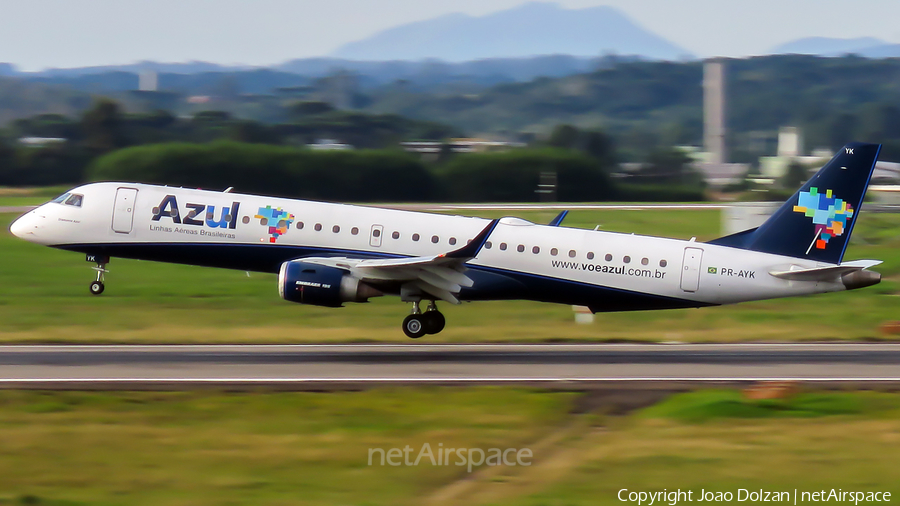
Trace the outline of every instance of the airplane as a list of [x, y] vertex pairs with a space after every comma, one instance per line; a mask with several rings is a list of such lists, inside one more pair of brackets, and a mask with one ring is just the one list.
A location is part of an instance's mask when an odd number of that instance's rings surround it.
[[231, 193], [123, 182], [99, 182], [79, 186], [27, 213], [10, 225], [11, 234], [31, 242], [85, 254], [97, 272], [89, 292], [103, 294], [107, 264], [115, 257], [275, 273], [279, 295], [288, 302], [333, 307], [389, 294], [413, 305], [401, 328], [411, 339], [443, 331], [446, 319], [436, 306], [438, 302], [520, 299], [584, 306], [595, 312], [692, 308], [861, 288], [879, 283], [881, 275], [868, 269], [882, 262], [874, 260], [842, 261], [881, 147], [877, 144], [849, 143], [759, 227], [706, 242], [691, 241], [562, 227], [565, 211], [547, 226], [512, 217], [494, 220]]

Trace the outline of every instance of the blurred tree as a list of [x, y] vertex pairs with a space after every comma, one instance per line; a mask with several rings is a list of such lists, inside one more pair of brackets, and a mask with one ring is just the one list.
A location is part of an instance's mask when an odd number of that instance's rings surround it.
[[601, 131], [592, 131], [584, 133], [583, 151], [590, 156], [598, 160], [607, 170], [611, 170], [616, 163], [615, 143], [612, 138]]
[[575, 149], [578, 143], [580, 135], [580, 131], [573, 126], [564, 124], [556, 126], [549, 137], [548, 144], [552, 147], [562, 148], [565, 149]]
[[238, 121], [231, 128], [230, 139], [235, 141], [249, 143], [276, 144], [281, 144], [281, 138], [274, 129], [260, 123], [252, 121]]
[[494, 201], [504, 202], [534, 201], [538, 199], [537, 189], [541, 181], [541, 173], [556, 172], [558, 184], [557, 193], [559, 201], [595, 201], [616, 198], [617, 191], [606, 169], [597, 160], [578, 152], [556, 148], [518, 149], [505, 152], [460, 154], [443, 166], [440, 172], [441, 187], [445, 192], [444, 198], [453, 201], [489, 202]]
[[826, 141], [829, 148], [835, 151], [839, 149], [847, 143], [858, 139], [856, 131], [857, 130], [858, 120], [855, 115], [848, 113], [843, 113], [832, 117], [828, 123], [828, 127], [826, 133]]
[[556, 126], [547, 142], [548, 146], [559, 148], [578, 151], [588, 155], [598, 160], [608, 170], [616, 163], [615, 144], [612, 138], [600, 130], [584, 131], [573, 126], [564, 124]]
[[220, 111], [210, 110], [208, 111], [201, 111], [194, 114], [192, 121], [195, 123], [222, 123], [230, 121], [232, 117], [230, 113], [225, 111]]
[[688, 186], [703, 186], [702, 176], [691, 168], [691, 160], [686, 153], [681, 150], [673, 148], [658, 148], [651, 151], [642, 167], [637, 174], [640, 179], [639, 183], [662, 184], [674, 184]]
[[289, 116], [294, 120], [304, 120], [312, 116], [316, 116], [328, 113], [335, 110], [333, 106], [327, 102], [315, 101], [301, 101], [290, 105], [288, 108]]
[[111, 151], [123, 145], [122, 124], [120, 110], [117, 103], [108, 99], [100, 99], [83, 115], [81, 123], [85, 146], [94, 153], [103, 153]]
[[452, 144], [448, 142], [442, 142], [437, 156], [437, 163], [443, 163], [448, 161], [453, 158], [455, 154], [452, 148]]
[[154, 112], [137, 117], [141, 124], [150, 127], [163, 129], [171, 127], [176, 123], [177, 119], [173, 114], [165, 110], [156, 110]]
[[882, 142], [895, 139], [900, 139], [900, 109], [893, 104], [883, 103], [874, 103], [872, 104], [866, 104], [860, 108], [859, 117], [859, 122], [862, 126], [860, 134], [860, 140], [867, 142]]
[[796, 161], [792, 161], [789, 165], [785, 173], [780, 180], [781, 187], [787, 190], [795, 190], [799, 188], [810, 178], [808, 169], [803, 165]]
[[32, 136], [41, 137], [50, 137], [72, 139], [78, 139], [81, 135], [81, 127], [78, 122], [68, 117], [58, 114], [41, 114], [28, 118], [19, 119], [13, 122], [13, 129], [18, 137]]
[[[15, 151], [9, 143], [4, 139], [0, 137], [0, 174], [3, 174], [14, 169], [16, 160], [15, 159], [16, 155]], [[0, 184], [4, 184], [1, 179]]]

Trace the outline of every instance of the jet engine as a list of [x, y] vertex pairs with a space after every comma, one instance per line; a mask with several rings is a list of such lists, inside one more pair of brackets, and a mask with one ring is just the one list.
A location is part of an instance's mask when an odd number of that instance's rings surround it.
[[340, 307], [345, 302], [366, 302], [369, 298], [383, 295], [383, 293], [341, 269], [298, 261], [290, 261], [282, 264], [279, 271], [278, 284], [279, 293], [282, 298], [289, 301], [305, 304], [329, 307]]

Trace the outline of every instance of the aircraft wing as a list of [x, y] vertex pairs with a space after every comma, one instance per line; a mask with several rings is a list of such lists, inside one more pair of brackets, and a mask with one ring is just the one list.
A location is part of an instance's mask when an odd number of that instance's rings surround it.
[[343, 257], [315, 257], [298, 259], [304, 262], [344, 269], [363, 281], [378, 282], [402, 282], [438, 299], [456, 304], [460, 303], [457, 296], [463, 287], [472, 287], [473, 281], [463, 273], [467, 270], [465, 263], [474, 258], [482, 248], [499, 221], [495, 219], [474, 238], [461, 248], [444, 254], [430, 256], [383, 259], [363, 259]]

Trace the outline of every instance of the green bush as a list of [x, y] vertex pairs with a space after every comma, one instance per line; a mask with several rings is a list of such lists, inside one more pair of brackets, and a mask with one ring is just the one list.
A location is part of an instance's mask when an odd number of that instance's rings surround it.
[[498, 153], [465, 154], [455, 157], [438, 170], [444, 196], [450, 200], [470, 202], [526, 202], [539, 200], [536, 192], [542, 172], [556, 172], [558, 186], [557, 197], [558, 201], [594, 201], [615, 199], [616, 191], [609, 176], [607, 168], [593, 158], [567, 150], [550, 148], [546, 149], [524, 149]]
[[434, 178], [420, 161], [400, 151], [342, 151], [320, 152], [289, 147], [221, 141], [208, 144], [171, 143], [139, 146], [120, 150], [97, 159], [87, 170], [90, 180], [114, 180], [208, 188], [223, 188], [231, 186], [243, 192], [309, 199], [363, 201], [429, 200], [434, 194]]
[[113, 152], [96, 159], [87, 169], [88, 180], [126, 181], [214, 189], [233, 187], [242, 192], [304, 199], [359, 202], [389, 201], [530, 202], [539, 200], [538, 187], [543, 172], [557, 174], [557, 201], [691, 201], [703, 199], [702, 191], [694, 188], [613, 185], [605, 163], [574, 151], [555, 149], [524, 149], [498, 153], [465, 154], [454, 157], [442, 166], [433, 169], [407, 153], [393, 150], [317, 151], [292, 147], [223, 141], [208, 144], [170, 143], [130, 147]]

